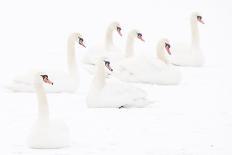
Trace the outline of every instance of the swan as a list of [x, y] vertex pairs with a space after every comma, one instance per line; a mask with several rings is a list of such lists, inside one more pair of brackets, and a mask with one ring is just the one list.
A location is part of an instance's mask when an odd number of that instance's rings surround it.
[[65, 147], [69, 145], [69, 131], [68, 127], [63, 121], [59, 120], [51, 120], [49, 114], [49, 110], [48, 106], [47, 99], [43, 85], [43, 82], [49, 84], [54, 84], [48, 79], [48, 75], [42, 74], [39, 72], [35, 72], [37, 73], [33, 73], [34, 79], [34, 88], [37, 96], [38, 104], [38, 118], [34, 125], [30, 134], [29, 133], [28, 142], [28, 146], [31, 148], [45, 149], [52, 148], [60, 148]]
[[[53, 93], [67, 92], [71, 93], [75, 92], [78, 86], [79, 82], [78, 67], [76, 63], [76, 59], [75, 42], [77, 41], [81, 46], [85, 47], [83, 38], [80, 33], [73, 33], [68, 37], [67, 42], [67, 61], [68, 73], [64, 72], [56, 71], [47, 71], [46, 73], [50, 75], [50, 77], [54, 79], [54, 82], [57, 84], [52, 88], [45, 86], [45, 88], [46, 92]], [[23, 75], [21, 75], [16, 77], [10, 85], [6, 86], [9, 89], [16, 92], [34, 92], [33, 83], [33, 76], [31, 76], [31, 71], [30, 71]]]
[[87, 96], [87, 106], [90, 108], [125, 108], [134, 107], [141, 108], [151, 103], [150, 101], [147, 101], [146, 97], [146, 93], [142, 90], [138, 88], [131, 86], [120, 81], [115, 79], [110, 79], [106, 82], [106, 77], [105, 67], [112, 72], [113, 70], [110, 65], [110, 63], [108, 60], [104, 60], [104, 62], [101, 58], [96, 65], [96, 74], [93, 80], [91, 85], [90, 90]]
[[202, 52], [200, 48], [200, 39], [198, 27], [198, 23], [204, 24], [203, 19], [203, 18], [200, 13], [194, 12], [191, 15], [190, 21], [191, 27], [192, 38], [192, 42], [190, 46], [185, 45], [187, 44], [177, 45], [179, 44], [173, 46], [173, 54], [170, 60], [172, 64], [182, 66], [202, 66], [204, 63], [204, 58]]
[[95, 65], [100, 57], [111, 57], [111, 59], [112, 61], [112, 58], [119, 59], [120, 57], [120, 49], [114, 45], [113, 40], [113, 32], [115, 32], [116, 31], [121, 37], [122, 35], [121, 31], [122, 29], [119, 23], [117, 22], [112, 22], [108, 27], [106, 31], [105, 37], [105, 41], [104, 41], [103, 45], [94, 46], [90, 48], [82, 60], [83, 63], [87, 65]]
[[157, 58], [153, 57], [147, 57], [144, 53], [140, 53], [136, 56], [135, 54], [134, 56], [134, 42], [135, 38], [138, 38], [143, 41], [142, 34], [137, 30], [132, 30], [128, 35], [126, 48], [125, 55], [125, 59], [121, 61], [116, 64], [116, 71], [114, 75], [116, 77], [120, 79], [121, 80], [129, 82], [137, 82], [153, 84], [164, 85], [172, 85], [179, 84], [181, 75], [179, 71], [178, 71], [171, 65], [170, 64], [169, 60], [168, 55], [171, 55], [170, 46], [170, 42], [166, 39], [161, 39], [158, 43], [156, 48], [156, 52]]

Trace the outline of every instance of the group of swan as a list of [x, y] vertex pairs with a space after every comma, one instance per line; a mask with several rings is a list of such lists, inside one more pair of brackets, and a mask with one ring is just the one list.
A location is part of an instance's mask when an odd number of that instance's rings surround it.
[[[89, 108], [127, 108], [134, 107], [141, 108], [151, 103], [146, 98], [146, 93], [142, 90], [138, 88], [126, 85], [126, 84], [119, 81], [106, 81], [105, 76], [105, 66], [111, 71], [113, 71], [108, 61], [99, 60], [97, 64], [97, 72], [92, 84], [92, 88], [89, 93], [87, 97], [87, 104]], [[54, 84], [48, 79], [48, 75], [36, 71], [32, 74], [33, 76], [33, 85], [37, 96], [38, 104], [38, 119], [33, 127], [28, 139], [28, 143], [29, 147], [34, 148], [61, 148], [69, 145], [70, 141], [69, 129], [67, 125], [63, 121], [59, 120], [51, 120], [49, 116], [49, 111], [46, 94], [44, 88], [43, 83]]]
[[142, 34], [136, 30], [132, 30], [128, 35], [125, 53], [125, 58], [117, 63], [116, 68], [115, 76], [124, 81], [129, 82], [138, 82], [156, 84], [165, 85], [178, 84], [180, 81], [180, 76], [181, 78], [180, 72], [171, 66], [167, 55], [171, 55], [170, 46], [170, 42], [166, 39], [161, 39], [158, 43], [156, 48], [156, 52], [157, 58], [153, 57], [149, 58], [145, 57], [143, 53], [142, 52], [137, 55], [138, 56], [134, 55], [133, 44], [135, 38], [138, 38], [143, 41]]
[[[147, 106], [150, 102], [146, 97], [146, 92], [125, 82], [146, 83], [164, 85], [170, 85], [179, 84], [181, 77], [180, 72], [174, 68], [171, 64], [183, 66], [202, 66], [204, 61], [199, 42], [198, 22], [203, 23], [202, 16], [198, 13], [193, 13], [191, 16], [192, 40], [192, 45], [188, 48], [176, 48], [179, 46], [171, 45], [168, 39], [160, 39], [156, 46], [156, 56], [149, 58], [144, 56], [142, 52], [137, 55], [134, 54], [134, 41], [136, 38], [142, 41], [144, 41], [142, 33], [137, 30], [131, 30], [128, 34], [125, 51], [124, 52], [118, 48], [113, 44], [113, 32], [116, 31], [122, 37], [120, 23], [114, 22], [108, 27], [105, 38], [105, 42], [103, 46], [90, 49], [84, 58], [83, 63], [91, 66], [95, 66], [96, 71], [89, 92], [87, 96], [86, 103], [89, 108], [118, 108], [141, 107]], [[22, 92], [36, 92], [38, 103], [38, 118], [28, 140], [30, 148], [59, 148], [69, 145], [69, 131], [67, 125], [61, 121], [52, 121], [49, 116], [49, 112], [47, 100], [45, 92], [75, 92], [78, 86], [79, 80], [79, 75], [75, 55], [75, 42], [77, 41], [81, 46], [85, 47], [83, 37], [78, 33], [73, 33], [68, 37], [67, 48], [67, 53], [68, 73], [53, 72], [35, 71], [27, 75], [20, 76], [14, 79], [13, 84], [7, 87], [13, 91]], [[53, 79], [54, 84], [48, 79], [48, 75]], [[52, 86], [46, 86], [42, 84], [45, 83], [52, 84]], [[107, 73], [110, 73], [110, 78], [106, 79]], [[114, 65], [111, 69], [111, 59]]]

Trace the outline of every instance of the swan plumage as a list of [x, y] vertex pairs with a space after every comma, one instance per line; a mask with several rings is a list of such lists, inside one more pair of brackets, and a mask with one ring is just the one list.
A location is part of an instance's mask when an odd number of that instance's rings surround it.
[[132, 82], [147, 83], [154, 84], [167, 85], [178, 84], [180, 81], [181, 76], [179, 71], [174, 68], [170, 63], [169, 61], [170, 49], [170, 44], [168, 40], [166, 39], [162, 39], [158, 42], [156, 51], [157, 57], [153, 56], [148, 57], [143, 52], [136, 55], [134, 53], [134, 39], [137, 38], [141, 40], [142, 36], [142, 32], [141, 34], [138, 30], [131, 30], [133, 31], [129, 32], [127, 42], [125, 54], [125, 58], [121, 61], [117, 62], [115, 71], [114, 76], [124, 81], [128, 82]]

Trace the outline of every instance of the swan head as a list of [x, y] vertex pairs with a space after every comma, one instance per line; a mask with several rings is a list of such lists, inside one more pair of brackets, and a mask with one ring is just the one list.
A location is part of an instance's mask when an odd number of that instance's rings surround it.
[[160, 40], [158, 44], [159, 48], [160, 46], [161, 48], [166, 50], [169, 55], [171, 55], [171, 51], [170, 50], [171, 46], [169, 40], [165, 38], [164, 38]]
[[80, 45], [86, 48], [85, 43], [84, 45], [84, 40], [81, 34], [79, 33], [73, 33], [73, 38], [74, 36], [75, 42], [76, 40], [79, 44]]
[[48, 75], [40, 75], [42, 78], [43, 82], [53, 85], [53, 82], [49, 80]]
[[117, 22], [112, 22], [109, 27], [109, 28], [111, 31], [115, 31], [116, 30], [121, 37], [122, 35], [121, 31], [122, 29], [119, 23]]
[[106, 60], [105, 61], [104, 59], [104, 63], [108, 70], [110, 70], [112, 73], [113, 69], [111, 68], [110, 61]]
[[191, 16], [191, 19], [194, 21], [200, 22], [201, 24], [205, 24], [203, 20], [203, 19], [202, 15], [198, 12], [193, 12]]
[[47, 74], [40, 72], [36, 71], [32, 71], [32, 73], [34, 76], [34, 83], [36, 84], [40, 84], [44, 82], [45, 83], [53, 85], [53, 83], [49, 78]]
[[137, 30], [133, 30], [129, 32], [128, 36], [133, 38], [137, 38], [142, 41], [144, 42], [145, 40], [144, 41], [143, 36], [141, 32]]

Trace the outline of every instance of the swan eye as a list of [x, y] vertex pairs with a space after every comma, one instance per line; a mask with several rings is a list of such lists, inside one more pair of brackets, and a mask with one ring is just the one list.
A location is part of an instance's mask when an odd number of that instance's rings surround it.
[[109, 61], [104, 61], [106, 66], [111, 64], [110, 63]]
[[143, 36], [142, 35], [141, 33], [137, 33], [137, 35], [139, 38]]
[[117, 26], [117, 31], [121, 31], [121, 27]]
[[42, 75], [40, 76], [44, 79], [42, 80], [47, 79], [48, 79], [48, 75]]
[[202, 19], [202, 16], [197, 16], [197, 19], [200, 20]]
[[84, 39], [79, 37], [79, 42], [83, 42], [84, 40]]
[[169, 45], [171, 44], [166, 43], [165, 42], [165, 47], [168, 48], [172, 47]]

